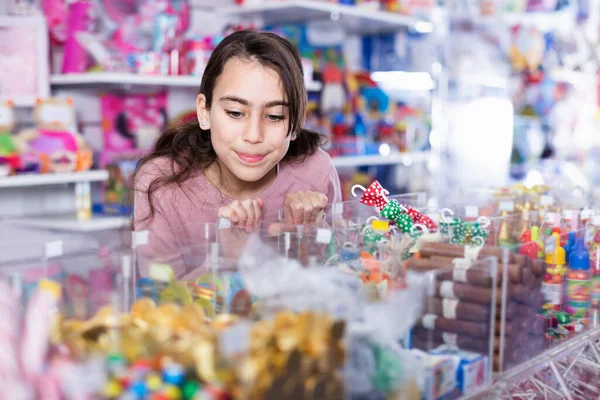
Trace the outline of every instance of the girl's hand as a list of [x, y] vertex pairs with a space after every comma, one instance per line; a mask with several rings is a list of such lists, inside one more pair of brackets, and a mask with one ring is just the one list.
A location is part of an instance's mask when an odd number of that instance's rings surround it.
[[244, 228], [250, 233], [262, 219], [262, 209], [264, 202], [260, 199], [247, 199], [242, 201], [236, 200], [227, 206], [219, 208], [217, 214], [218, 217], [228, 219], [235, 227]]
[[297, 192], [287, 194], [284, 200], [284, 222], [299, 225], [301, 224], [306, 225], [317, 223], [323, 218], [323, 211], [327, 205], [328, 200], [326, 195], [317, 192], [307, 191], [299, 191]]

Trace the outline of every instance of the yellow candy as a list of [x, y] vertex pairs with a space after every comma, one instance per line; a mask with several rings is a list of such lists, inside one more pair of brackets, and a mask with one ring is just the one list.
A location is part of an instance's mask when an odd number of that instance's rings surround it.
[[181, 390], [176, 386], [168, 384], [163, 390], [163, 392], [167, 397], [168, 399], [173, 400], [180, 400], [182, 397]]
[[113, 379], [106, 384], [106, 385], [104, 389], [104, 395], [108, 398], [114, 398], [118, 397], [121, 393], [122, 392], [122, 388], [119, 382]]
[[146, 382], [147, 386], [150, 391], [157, 391], [161, 387], [163, 383], [161, 378], [158, 374], [154, 373], [152, 373], [148, 375]]

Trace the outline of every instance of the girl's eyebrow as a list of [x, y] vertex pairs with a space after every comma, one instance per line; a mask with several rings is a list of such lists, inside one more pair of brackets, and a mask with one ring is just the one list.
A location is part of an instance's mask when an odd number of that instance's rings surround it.
[[[235, 96], [224, 96], [219, 99], [220, 103], [222, 101], [230, 101], [239, 103], [242, 105], [253, 108], [253, 103], [249, 101]], [[266, 103], [265, 102], [264, 108], [269, 108], [277, 106], [289, 107], [289, 103], [283, 100], [277, 100], [273, 101], [270, 101]]]

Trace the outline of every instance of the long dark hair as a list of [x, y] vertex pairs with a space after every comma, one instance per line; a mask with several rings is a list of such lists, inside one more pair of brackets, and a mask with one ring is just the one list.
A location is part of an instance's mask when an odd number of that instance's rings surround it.
[[[206, 97], [206, 106], [209, 110], [212, 103], [214, 89], [218, 78], [221, 74], [227, 61], [235, 57], [247, 60], [253, 60], [276, 71], [282, 82], [289, 106], [289, 120], [288, 135], [295, 135], [296, 139], [292, 141], [284, 159], [292, 161], [301, 161], [306, 157], [315, 153], [323, 141], [323, 137], [317, 133], [303, 129], [307, 107], [307, 99], [301, 59], [297, 50], [285, 39], [273, 33], [251, 31], [247, 30], [233, 33], [225, 38], [214, 50], [205, 68], [200, 87], [200, 93]], [[176, 122], [167, 128], [156, 141], [152, 152], [140, 160], [133, 175], [133, 186], [135, 189], [135, 180], [141, 168], [153, 160], [164, 157], [171, 161], [171, 169], [169, 173], [156, 178], [150, 183], [146, 193], [150, 209], [149, 213], [144, 220], [153, 218], [155, 211], [152, 195], [160, 188], [170, 185], [180, 185], [191, 177], [192, 173], [203, 172], [216, 161], [217, 156], [211, 144], [210, 131], [201, 129], [197, 119], [187, 123]]]

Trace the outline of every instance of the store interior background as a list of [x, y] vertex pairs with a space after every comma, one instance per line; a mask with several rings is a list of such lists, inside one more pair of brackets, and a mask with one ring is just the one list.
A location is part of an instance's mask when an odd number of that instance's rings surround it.
[[[272, 29], [300, 44], [307, 68], [307, 87], [312, 108], [306, 124], [330, 137], [332, 154], [348, 196], [351, 185], [377, 179], [394, 194], [425, 191], [440, 198], [459, 188], [506, 186], [521, 180], [526, 184], [579, 185], [586, 190], [596, 186], [600, 178], [596, 171], [599, 139], [598, 86], [597, 82], [599, 14], [598, 0], [530, 2], [508, 1], [409, 1], [387, 2], [397, 11], [380, 11], [378, 2], [363, 1], [353, 6], [324, 1], [243, 1], [242, 8], [233, 1], [196, 0], [172, 3], [189, 6], [189, 24], [176, 43], [214, 41], [227, 32], [245, 27]], [[120, 175], [126, 178], [137, 158], [147, 150], [164, 117], [160, 114], [143, 134], [137, 131], [137, 145], [126, 151], [110, 149], [106, 124], [113, 116], [101, 106], [105, 96], [145, 96], [167, 102], [165, 109], [169, 121], [192, 115], [202, 68], [198, 66], [206, 49], [194, 54], [196, 75], [164, 75], [131, 70], [99, 71], [89, 55], [85, 70], [66, 74], [63, 65], [64, 45], [55, 39], [48, 40], [48, 17], [16, 14], [26, 2], [4, 0], [0, 2], [0, 32], [20, 23], [39, 34], [35, 52], [28, 54], [27, 71], [37, 78], [33, 93], [15, 93], [22, 71], [14, 66], [21, 50], [16, 40], [0, 44], [5, 53], [0, 99], [15, 102], [16, 132], [34, 127], [33, 110], [35, 99], [53, 96], [72, 99], [76, 112], [75, 131], [81, 133], [94, 152], [93, 172], [106, 169], [102, 159], [116, 159]], [[28, 182], [17, 176], [0, 178], [2, 194], [0, 218], [33, 227], [95, 231], [126, 225], [126, 209], [106, 206], [106, 173], [88, 179], [82, 176], [53, 184]], [[89, 2], [92, 13], [91, 33], [103, 40], [116, 25], [109, 12], [134, 13], [143, 1], [117, 2]], [[90, 184], [95, 214], [89, 219], [76, 218], [73, 179]], [[335, 107], [338, 84], [336, 72], [342, 72], [343, 109]], [[321, 114], [324, 93], [334, 105]], [[333, 75], [323, 73], [331, 61], [336, 64]], [[113, 205], [124, 203], [117, 195]], [[34, 2], [40, 9], [47, 3]]]

